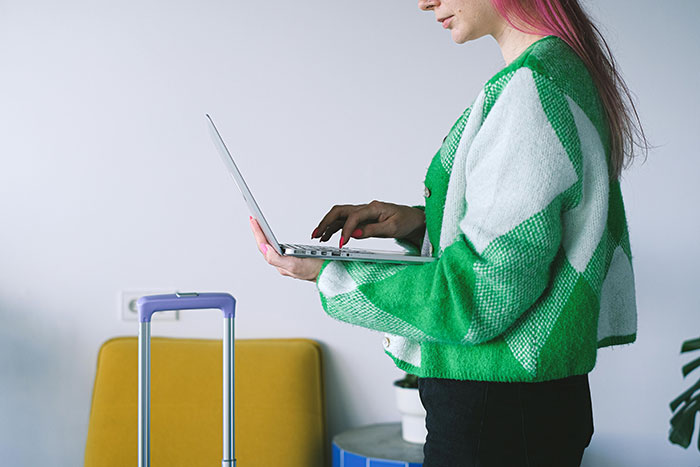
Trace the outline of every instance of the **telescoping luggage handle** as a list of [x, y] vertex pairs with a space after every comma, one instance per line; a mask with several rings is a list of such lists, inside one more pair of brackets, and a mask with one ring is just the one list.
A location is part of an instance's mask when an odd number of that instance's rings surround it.
[[159, 311], [208, 309], [220, 309], [224, 316], [223, 365], [223, 450], [222, 467], [236, 467], [234, 443], [234, 336], [235, 298], [228, 293], [177, 293], [175, 294], [143, 296], [137, 302], [139, 316], [138, 371], [139, 386], [138, 397], [138, 467], [150, 467], [150, 323], [152, 314]]

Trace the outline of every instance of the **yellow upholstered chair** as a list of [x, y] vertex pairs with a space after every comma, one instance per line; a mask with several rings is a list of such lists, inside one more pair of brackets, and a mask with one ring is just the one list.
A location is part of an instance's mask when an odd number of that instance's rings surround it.
[[[320, 344], [309, 339], [253, 339], [235, 341], [235, 445], [238, 467], [321, 467], [327, 464], [324, 401]], [[198, 467], [222, 465], [222, 343], [218, 340], [157, 338], [151, 340], [151, 463], [153, 467]], [[123, 337], [106, 341], [99, 352], [85, 455], [85, 467], [129, 467], [137, 465], [137, 354], [137, 337]]]

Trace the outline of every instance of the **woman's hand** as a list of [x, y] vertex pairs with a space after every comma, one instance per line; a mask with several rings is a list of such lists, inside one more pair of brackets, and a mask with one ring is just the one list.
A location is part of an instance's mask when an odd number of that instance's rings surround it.
[[317, 278], [323, 263], [323, 259], [307, 258], [302, 258], [287, 256], [280, 256], [269, 244], [263, 232], [258, 223], [254, 218], [250, 217], [251, 228], [253, 232], [258, 247], [268, 263], [275, 267], [282, 275], [314, 282]]
[[365, 238], [374, 237], [404, 239], [408, 240], [417, 245], [421, 244], [425, 230], [425, 214], [421, 209], [377, 201], [376, 200], [367, 204], [359, 205], [336, 205], [327, 213], [313, 233], [311, 238], [320, 238], [320, 241], [328, 241], [336, 231], [341, 230], [340, 248], [351, 238]]

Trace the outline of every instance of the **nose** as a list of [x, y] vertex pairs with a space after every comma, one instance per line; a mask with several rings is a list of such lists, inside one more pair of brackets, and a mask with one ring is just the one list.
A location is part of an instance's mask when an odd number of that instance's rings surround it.
[[420, 9], [424, 11], [428, 11], [435, 8], [439, 4], [439, 0], [419, 0], [418, 5]]

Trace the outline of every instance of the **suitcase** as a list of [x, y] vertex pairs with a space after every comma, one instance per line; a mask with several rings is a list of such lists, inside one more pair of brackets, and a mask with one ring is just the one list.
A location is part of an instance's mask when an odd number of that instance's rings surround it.
[[140, 323], [138, 341], [138, 467], [150, 467], [150, 325], [152, 313], [173, 310], [218, 309], [222, 311], [224, 316], [223, 359], [223, 448], [222, 467], [236, 467], [234, 439], [234, 336], [235, 298], [228, 293], [175, 293], [177, 294], [143, 296], [137, 302]]

